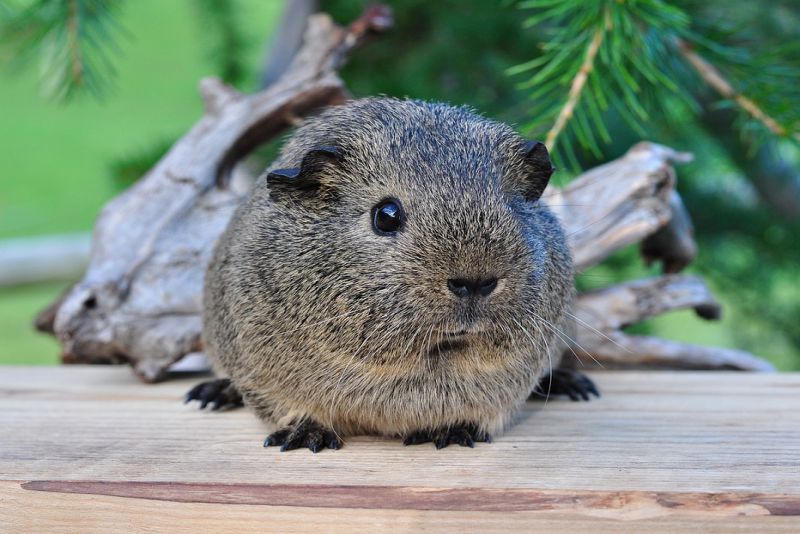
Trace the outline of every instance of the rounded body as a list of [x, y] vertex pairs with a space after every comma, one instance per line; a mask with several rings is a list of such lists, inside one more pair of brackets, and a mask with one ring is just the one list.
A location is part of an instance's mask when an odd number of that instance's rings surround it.
[[[341, 434], [366, 433], [404, 436], [416, 430], [468, 423], [490, 433], [503, 429], [546, 371], [554, 367], [563, 347], [564, 316], [573, 295], [573, 273], [565, 238], [558, 222], [541, 200], [542, 160], [509, 127], [480, 117], [460, 107], [386, 99], [368, 99], [330, 109], [298, 130], [268, 174], [259, 180], [250, 198], [240, 207], [220, 239], [206, 277], [204, 301], [204, 344], [216, 368], [231, 380], [260, 417], [283, 425], [307, 417]], [[383, 232], [375, 210], [387, 205], [402, 210], [402, 219], [391, 232]]]

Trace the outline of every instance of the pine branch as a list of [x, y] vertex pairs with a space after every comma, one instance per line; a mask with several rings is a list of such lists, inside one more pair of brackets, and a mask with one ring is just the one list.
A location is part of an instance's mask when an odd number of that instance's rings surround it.
[[[603, 27], [598, 27], [595, 31], [593, 37], [588, 46], [586, 51], [585, 58], [577, 74], [571, 84], [567, 100], [559, 113], [557, 118], [553, 126], [548, 132], [546, 138], [545, 144], [551, 151], [555, 146], [556, 140], [569, 120], [573, 117], [574, 111], [580, 99], [581, 95], [589, 76], [594, 68], [595, 59], [602, 43], [605, 31]], [[606, 17], [607, 25], [611, 23], [608, 17], [608, 12], [606, 9]]]
[[675, 38], [676, 45], [681, 54], [703, 80], [723, 97], [735, 102], [752, 117], [758, 121], [774, 134], [780, 137], [791, 137], [800, 143], [800, 132], [794, 132], [790, 134], [786, 127], [769, 115], [751, 99], [737, 91], [729, 81], [720, 73], [718, 69], [695, 51], [690, 44], [679, 38]]
[[4, 36], [6, 46], [14, 47], [12, 64], [23, 68], [37, 55], [42, 63], [42, 86], [45, 93], [58, 100], [65, 100], [87, 92], [99, 98], [105, 95], [115, 76], [112, 58], [118, 51], [117, 38], [126, 33], [116, 20], [116, 13], [122, 3], [114, 0], [36, 0], [23, 8], [4, 5], [1, 32]]
[[[535, 28], [544, 38], [534, 59], [507, 71], [512, 75], [529, 72], [531, 76], [518, 87], [529, 92], [529, 121], [525, 126], [529, 135], [545, 135], [545, 144], [574, 171], [582, 166], [576, 144], [596, 158], [603, 157], [601, 145], [612, 142], [605, 123], [622, 119], [638, 135], [647, 136], [655, 117], [669, 120], [670, 110], [665, 108], [665, 102], [672, 102], [671, 109], [684, 103], [687, 109], [697, 111], [694, 77], [698, 75], [718, 93], [746, 112], [747, 124], [739, 124], [739, 130], [746, 131], [754, 126], [758, 131], [800, 142], [800, 134], [797, 130], [797, 109], [790, 95], [800, 68], [791, 59], [800, 46], [772, 47], [756, 56], [748, 49], [706, 36], [716, 34], [678, 7], [656, 0], [621, 1], [613, 0], [520, 0], [519, 7], [532, 10], [524, 25]], [[735, 74], [740, 91], [722, 75], [712, 62]], [[701, 56], [691, 46], [705, 47], [711, 55]], [[701, 28], [700, 33], [691, 29], [696, 22]]]
[[554, 156], [575, 171], [581, 167], [577, 145], [597, 158], [603, 157], [601, 145], [612, 142], [605, 123], [611, 110], [641, 136], [646, 134], [643, 125], [649, 121], [652, 110], [658, 106], [650, 102], [656, 92], [685, 96], [688, 92], [682, 91], [671, 72], [666, 71], [665, 43], [668, 36], [683, 35], [690, 21], [683, 11], [673, 6], [654, 0], [643, 0], [635, 2], [566, 0], [524, 0], [518, 5], [533, 12], [525, 21], [525, 27], [535, 27], [544, 36], [539, 55], [530, 61], [509, 70], [510, 75], [531, 72], [529, 79], [519, 86], [529, 92], [529, 122], [525, 125], [529, 135], [545, 137], [545, 143], [555, 152]]
[[76, 89], [84, 84], [84, 67], [82, 53], [80, 43], [80, 32], [79, 5], [78, 0], [70, 0], [68, 7], [68, 17], [66, 26], [67, 30], [70, 65], [69, 71], [71, 74], [71, 82]]

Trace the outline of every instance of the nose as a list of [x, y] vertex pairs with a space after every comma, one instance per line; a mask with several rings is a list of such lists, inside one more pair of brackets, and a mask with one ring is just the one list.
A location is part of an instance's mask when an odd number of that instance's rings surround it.
[[478, 296], [485, 297], [492, 293], [497, 286], [497, 279], [493, 277], [481, 279], [472, 279], [456, 278], [448, 279], [448, 287], [450, 291], [460, 298], [464, 298], [472, 296]]

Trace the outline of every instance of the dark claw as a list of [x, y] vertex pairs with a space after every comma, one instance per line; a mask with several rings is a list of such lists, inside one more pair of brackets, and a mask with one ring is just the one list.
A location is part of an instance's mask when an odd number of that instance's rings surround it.
[[322, 433], [314, 433], [308, 435], [306, 439], [307, 445], [310, 450], [314, 453], [319, 452], [325, 446], [323, 440], [324, 437]]
[[219, 410], [220, 408], [227, 407], [233, 408], [243, 406], [242, 396], [228, 378], [224, 379], [217, 379], [200, 383], [190, 390], [187, 394], [185, 399], [185, 403], [195, 400], [200, 401], [200, 409], [205, 409], [210, 403], [212, 406], [212, 410]]
[[341, 449], [342, 443], [336, 434], [315, 422], [311, 420], [305, 420], [295, 425], [280, 429], [267, 437], [264, 442], [264, 446], [281, 445], [280, 450], [283, 452], [301, 448], [307, 448], [315, 454], [326, 447], [333, 450]]
[[600, 394], [592, 380], [578, 371], [571, 369], [560, 368], [555, 370], [550, 374], [543, 377], [539, 384], [529, 397], [530, 400], [541, 400], [549, 397], [562, 396], [567, 396], [573, 401], [589, 401], [593, 395], [599, 398]]
[[426, 442], [430, 442], [433, 438], [432, 434], [428, 431], [417, 431], [404, 437], [403, 442], [405, 446], [413, 445]]
[[272, 434], [268, 435], [264, 442], [264, 447], [280, 445], [284, 444], [291, 431], [291, 428], [284, 428]]
[[301, 447], [308, 446], [313, 451], [312, 445], [308, 444], [310, 437], [309, 433], [311, 429], [307, 429], [307, 424], [304, 422], [290, 432], [287, 438], [280, 449], [283, 452], [296, 449]]
[[491, 443], [491, 437], [485, 432], [481, 430], [475, 424], [461, 424], [448, 427], [443, 427], [433, 431], [423, 430], [413, 432], [405, 436], [403, 440], [404, 445], [413, 445], [432, 441], [436, 449], [441, 449], [446, 447], [450, 444], [456, 444], [467, 447], [474, 448], [475, 442], [482, 442]]
[[462, 446], [466, 446], [474, 449], [474, 441], [470, 433], [463, 429], [458, 432], [453, 434], [454, 442]]
[[199, 393], [206, 382], [199, 384], [192, 388], [186, 395], [184, 402], [185, 404], [189, 402], [194, 399], [197, 399]]
[[333, 450], [337, 450], [341, 448], [341, 442], [334, 432], [329, 432], [327, 436], [327, 440], [325, 444], [326, 447]]

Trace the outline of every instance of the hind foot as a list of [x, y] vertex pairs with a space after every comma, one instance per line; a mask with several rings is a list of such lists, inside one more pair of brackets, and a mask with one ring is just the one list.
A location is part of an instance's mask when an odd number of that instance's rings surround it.
[[538, 385], [530, 395], [529, 400], [542, 400], [554, 396], [567, 396], [573, 401], [589, 401], [592, 395], [599, 398], [600, 394], [592, 380], [583, 374], [573, 369], [560, 368], [554, 370], [549, 374], [544, 376]]
[[243, 406], [242, 396], [228, 378], [223, 379], [217, 379], [200, 383], [188, 392], [185, 399], [185, 403], [195, 400], [200, 401], [200, 409], [203, 409], [210, 404], [212, 404], [212, 410], [218, 410], [221, 408], [234, 408]]
[[433, 430], [421, 430], [413, 432], [404, 437], [403, 441], [404, 445], [414, 445], [422, 443], [433, 442], [437, 449], [441, 449], [451, 444], [455, 444], [472, 448], [476, 442], [480, 442], [491, 443], [492, 439], [488, 433], [478, 429], [477, 425], [473, 424], [459, 424], [454, 426], [444, 427]]
[[264, 442], [264, 447], [281, 445], [281, 452], [301, 448], [307, 448], [315, 454], [326, 447], [333, 450], [341, 448], [342, 443], [339, 437], [331, 430], [310, 419], [306, 419], [298, 423], [281, 429], [269, 435]]

